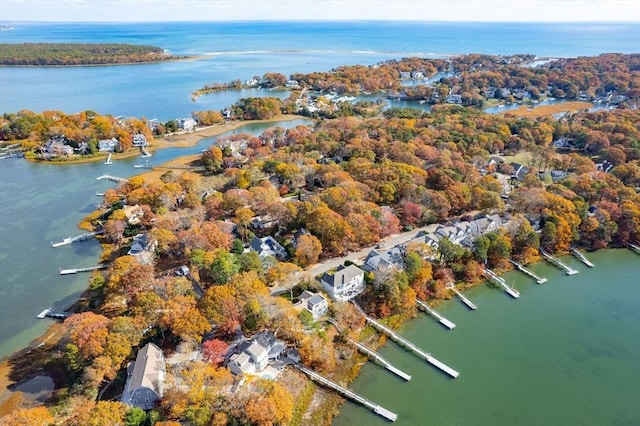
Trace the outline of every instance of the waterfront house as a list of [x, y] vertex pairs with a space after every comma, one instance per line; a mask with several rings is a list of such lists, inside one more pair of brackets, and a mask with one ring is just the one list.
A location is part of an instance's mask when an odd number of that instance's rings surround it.
[[154, 251], [157, 245], [156, 241], [150, 239], [147, 235], [141, 233], [133, 237], [132, 244], [129, 251], [128, 251], [127, 255], [133, 256], [137, 259], [139, 263], [144, 264], [152, 264], [154, 256]]
[[348, 266], [340, 265], [333, 274], [324, 273], [320, 280], [323, 288], [328, 294], [332, 300], [343, 302], [348, 301], [360, 294], [364, 289], [364, 271], [353, 264]]
[[298, 302], [293, 307], [299, 310], [305, 309], [312, 314], [313, 320], [316, 321], [323, 315], [327, 312], [328, 308], [328, 303], [324, 296], [318, 293], [314, 293], [306, 290], [300, 295]]
[[64, 135], [58, 135], [53, 137], [52, 137], [44, 144], [42, 148], [42, 152], [51, 157], [64, 156], [72, 155], [74, 153], [73, 146], [67, 145], [67, 141]]
[[120, 144], [118, 140], [114, 138], [110, 138], [112, 139], [108, 139], [100, 140], [98, 143], [98, 148], [100, 152], [114, 152], [120, 149]]
[[136, 147], [146, 147], [148, 144], [147, 140], [144, 134], [137, 134], [133, 135], [133, 146]]
[[273, 237], [269, 236], [262, 238], [254, 237], [250, 244], [250, 250], [255, 251], [259, 256], [262, 260], [270, 256], [275, 257], [279, 259], [286, 259], [287, 255], [286, 251], [283, 246], [278, 243]]
[[194, 130], [197, 124], [195, 120], [193, 118], [189, 117], [187, 118], [180, 118], [176, 119], [176, 123], [178, 128], [183, 130], [187, 132], [190, 132]]
[[278, 340], [271, 331], [265, 330], [253, 336], [253, 339], [242, 341], [233, 349], [233, 353], [229, 358], [227, 365], [233, 375], [253, 374], [257, 374], [264, 371], [268, 366], [270, 362], [277, 360], [282, 352], [285, 348], [284, 343]]
[[135, 363], [129, 365], [127, 372], [127, 377], [123, 393], [120, 401], [132, 407], [137, 407], [145, 410], [154, 409], [156, 402], [163, 396], [163, 382], [165, 374], [165, 362], [163, 354], [160, 348], [151, 342], [138, 351]]

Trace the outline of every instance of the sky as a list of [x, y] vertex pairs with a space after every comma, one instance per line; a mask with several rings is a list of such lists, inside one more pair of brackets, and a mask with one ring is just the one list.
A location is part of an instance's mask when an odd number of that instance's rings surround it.
[[95, 22], [104, 21], [127, 22], [163, 21], [330, 20], [402, 20], [425, 21], [504, 21], [517, 22], [640, 21], [640, 0], [0, 0], [0, 22], [23, 21], [72, 21]]

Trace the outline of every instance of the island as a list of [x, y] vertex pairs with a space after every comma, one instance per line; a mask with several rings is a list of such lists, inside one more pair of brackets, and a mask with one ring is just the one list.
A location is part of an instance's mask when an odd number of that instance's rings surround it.
[[75, 43], [0, 43], [0, 66], [75, 66], [98, 65], [139, 64], [185, 59], [186, 56], [169, 55], [161, 48], [153, 46], [111, 43], [101, 44]]

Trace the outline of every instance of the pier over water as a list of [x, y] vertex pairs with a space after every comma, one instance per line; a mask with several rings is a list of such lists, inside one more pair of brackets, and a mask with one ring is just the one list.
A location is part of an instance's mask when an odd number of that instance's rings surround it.
[[520, 298], [520, 293], [512, 287], [508, 286], [504, 279], [488, 268], [483, 268], [483, 272], [487, 277], [500, 285], [504, 290], [508, 294], [514, 298]]
[[515, 261], [510, 259], [509, 261], [519, 270], [529, 276], [533, 278], [538, 284], [542, 284], [546, 282], [547, 282], [547, 278], [537, 276], [537, 275], [519, 263]]
[[435, 318], [443, 325], [449, 329], [452, 329], [456, 327], [455, 323], [451, 322], [433, 309], [426, 303], [420, 300], [416, 300], [417, 305], [423, 309], [429, 314]]
[[315, 372], [297, 363], [292, 363], [295, 367], [315, 381], [330, 388], [335, 390], [344, 396], [354, 401], [363, 405], [382, 417], [390, 421], [396, 421], [398, 416], [394, 413], [377, 404], [354, 392], [337, 384]]
[[580, 260], [586, 265], [589, 267], [595, 267], [595, 265], [587, 259], [585, 255], [577, 249], [575, 248], [571, 248], [570, 250], [572, 254]]
[[425, 352], [406, 339], [402, 337], [389, 328], [380, 323], [367, 315], [361, 307], [355, 302], [353, 302], [354, 306], [358, 309], [370, 324], [379, 331], [389, 336], [393, 340], [410, 350], [453, 378], [457, 378], [460, 373], [435, 358], [429, 353]]
[[547, 252], [541, 247], [538, 249], [545, 259], [557, 266], [565, 271], [567, 275], [573, 275], [578, 273], [579, 271], [571, 268], [556, 257], [553, 256]]
[[450, 282], [447, 286], [448, 289], [454, 292], [455, 295], [469, 308], [473, 310], [477, 310], [477, 306], [469, 299], [462, 293], [456, 289], [454, 284]]

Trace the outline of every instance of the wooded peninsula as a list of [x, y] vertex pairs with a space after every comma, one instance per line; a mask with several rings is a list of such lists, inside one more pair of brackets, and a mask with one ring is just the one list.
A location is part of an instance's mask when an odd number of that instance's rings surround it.
[[[44, 370], [55, 380], [56, 390], [45, 407], [20, 406], [0, 420], [0, 424], [94, 425], [330, 424], [342, 398], [312, 383], [297, 365], [312, 370], [339, 384], [355, 379], [364, 360], [353, 341], [374, 349], [386, 340], [366, 320], [353, 300], [371, 317], [392, 328], [417, 315], [419, 303], [436, 304], [457, 292], [486, 281], [487, 269], [500, 273], [513, 267], [511, 261], [525, 265], [541, 260], [541, 250], [556, 255], [575, 249], [592, 250], [640, 244], [640, 73], [632, 56], [581, 58], [585, 79], [574, 83], [576, 93], [620, 99], [614, 108], [591, 111], [583, 109], [556, 117], [489, 114], [470, 106], [441, 102], [428, 112], [407, 108], [371, 109], [333, 106], [333, 118], [319, 117], [314, 125], [269, 129], [259, 135], [238, 133], [221, 139], [179, 167], [130, 178], [105, 192], [100, 207], [87, 218], [88, 227], [101, 232], [104, 270], [94, 272], [87, 293], [58, 327], [60, 336], [11, 361], [25, 375]], [[4, 140], [19, 141], [34, 154], [63, 155], [61, 150], [100, 150], [100, 141], [114, 149], [135, 149], [135, 135], [143, 135], [148, 143], [185, 123], [167, 122], [160, 129], [141, 119], [119, 120], [90, 111], [69, 115], [54, 110], [40, 114], [23, 111], [1, 117], [0, 134]], [[256, 119], [289, 112], [293, 106], [273, 98], [248, 98], [228, 107], [230, 118], [215, 110], [194, 113], [194, 122], [214, 124], [229, 119]], [[610, 73], [585, 65], [603, 62], [620, 64]], [[446, 85], [467, 92], [463, 76]], [[142, 384], [134, 378], [142, 371], [154, 380]], [[514, 78], [513, 88], [525, 84], [528, 78]], [[546, 82], [548, 91], [562, 84]], [[381, 68], [370, 68], [373, 77]], [[358, 75], [368, 76], [363, 66]]]
[[0, 43], [0, 66], [64, 66], [150, 63], [182, 59], [186, 57], [166, 54], [162, 48], [152, 46], [123, 44], [49, 43], [18, 43], [14, 44]]

